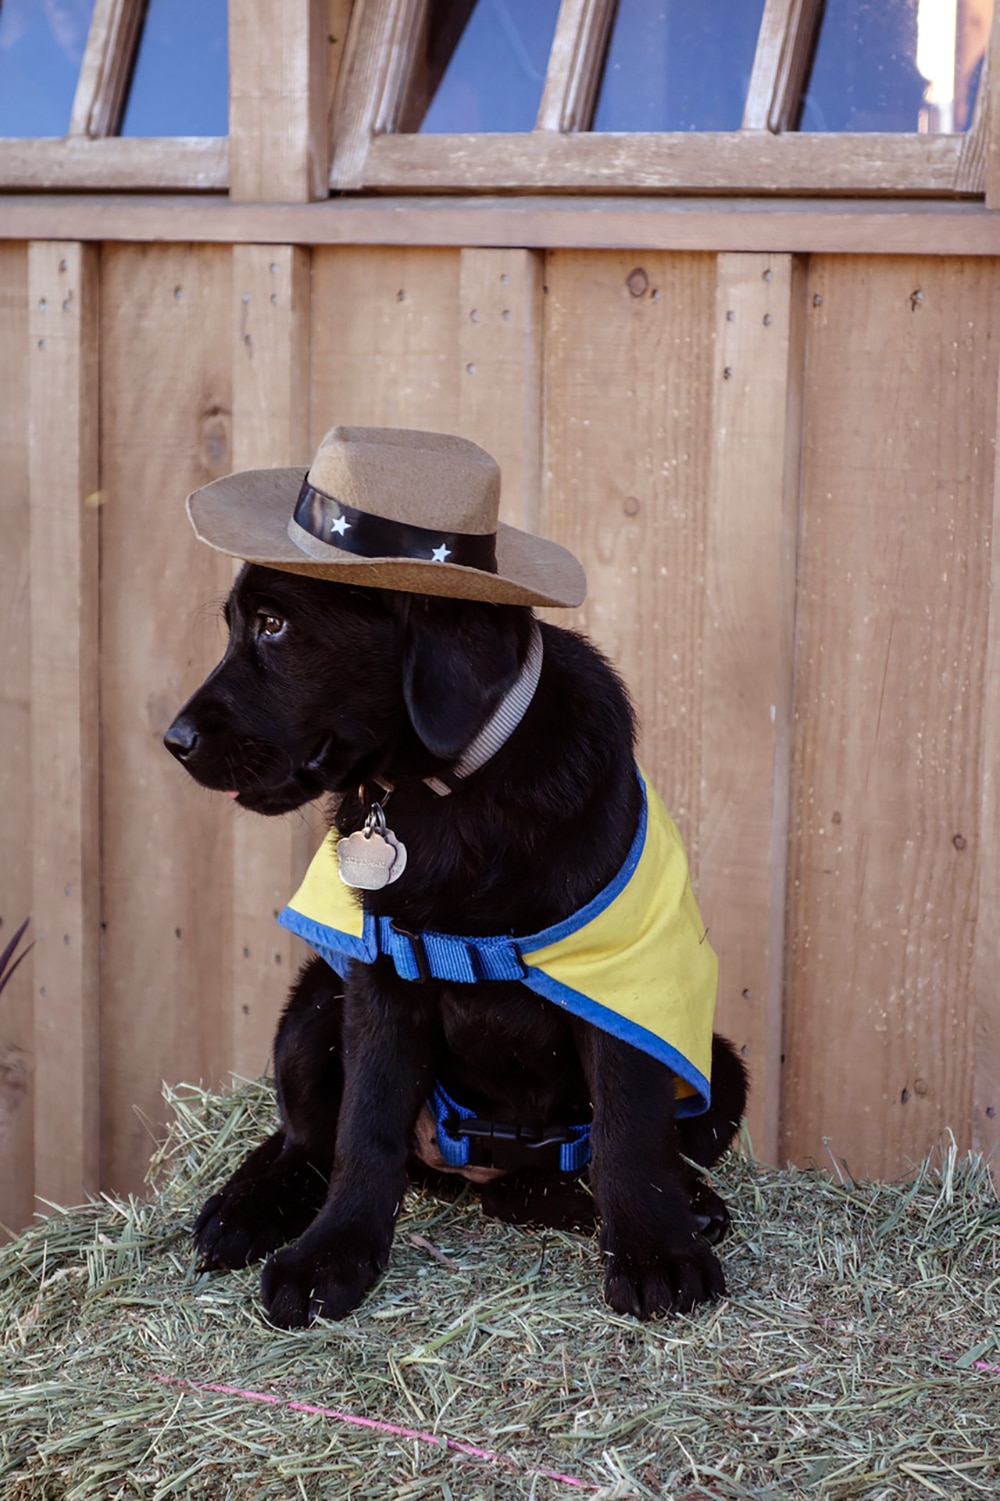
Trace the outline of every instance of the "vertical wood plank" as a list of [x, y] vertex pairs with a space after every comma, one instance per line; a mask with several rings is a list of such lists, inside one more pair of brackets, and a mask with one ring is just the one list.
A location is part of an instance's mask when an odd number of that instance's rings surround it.
[[[1000, 846], [995, 835], [1000, 826], [1000, 444], [996, 444], [994, 476], [990, 556], [989, 614], [983, 684], [983, 735], [980, 825], [984, 835], [979, 852], [978, 912], [973, 947], [972, 975], [975, 1010], [973, 1040], [974, 1069], [971, 1140], [973, 1148], [987, 1156], [1000, 1150], [1000, 927], [995, 919], [1000, 907]], [[998, 400], [997, 430], [1000, 434], [1000, 404]], [[994, 1155], [994, 1176], [997, 1172], [997, 1160]]]
[[827, 1159], [824, 1139], [857, 1175], [893, 1173], [924, 1156], [947, 1126], [967, 1146], [973, 1094], [973, 959], [981, 844], [995, 839], [995, 827], [982, 825], [983, 717], [989, 603], [1000, 268], [992, 261], [880, 258], [876, 261], [821, 256], [810, 265], [805, 407], [785, 1033], [786, 1087], [781, 1137], [796, 1159]]
[[230, 810], [227, 800], [199, 788], [162, 748], [162, 735], [177, 710], [221, 655], [226, 637], [219, 610], [232, 574], [231, 561], [196, 541], [183, 510], [186, 492], [232, 469], [230, 434], [232, 355], [231, 251], [224, 246], [118, 246], [103, 251], [101, 420], [102, 434], [102, 531], [101, 690], [104, 749], [102, 760], [105, 909], [102, 1051], [104, 1182], [119, 1191], [139, 1188], [155, 1133], [164, 1123], [161, 1081], [203, 1080], [217, 1084], [228, 1078], [233, 896]]
[[229, 0], [230, 94], [229, 152], [231, 198], [243, 201], [307, 201], [326, 197], [328, 169], [328, 0]]
[[[235, 470], [309, 462], [309, 252], [296, 246], [233, 246], [233, 289], [234, 303], [232, 464]], [[275, 1023], [292, 973], [306, 951], [273, 921], [292, 893], [304, 861], [312, 851], [312, 820], [305, 818], [267, 819], [233, 808], [233, 996], [230, 1011], [230, 1067], [248, 1078], [259, 1076], [268, 1061]]]
[[[4, 476], [0, 489], [0, 617], [0, 950], [32, 910], [31, 818], [32, 814], [30, 603], [29, 589], [30, 521], [28, 458], [28, 298], [26, 245], [12, 242], [0, 245], [0, 472]], [[0, 1223], [16, 1231], [30, 1220], [33, 1209], [33, 1168], [32, 1071], [33, 1053], [32, 958], [28, 956], [6, 986], [0, 1006]]]
[[394, 426], [458, 431], [460, 378], [458, 324], [459, 250], [370, 247], [323, 248], [314, 250], [313, 269], [311, 359], [311, 448], [315, 448], [325, 431], [335, 423]]
[[530, 531], [537, 529], [540, 506], [541, 380], [542, 293], [544, 262], [539, 252], [515, 250], [462, 250], [459, 277], [459, 358], [460, 362], [458, 432], [480, 444], [500, 462], [502, 477], [501, 514], [508, 523]]
[[581, 612], [558, 611], [559, 622], [584, 626], [622, 672], [638, 708], [642, 761], [683, 832], [697, 878], [700, 828], [701, 631], [709, 466], [715, 262], [711, 255], [558, 251], [547, 258], [544, 346], [543, 532], [570, 547], [582, 561], [588, 574], [588, 598]]
[[77, 1202], [99, 1185], [100, 902], [101, 896], [98, 742], [98, 416], [97, 397], [99, 285], [96, 249], [73, 243], [36, 242], [28, 249], [31, 554], [31, 653], [33, 804], [32, 830], [35, 1011], [35, 1193], [57, 1203]]
[[793, 257], [734, 254], [718, 257], [712, 456], [708, 507], [701, 735], [702, 807], [700, 894], [721, 963], [717, 1028], [741, 1048], [753, 1078], [747, 1121], [756, 1154], [767, 1161], [777, 1161], [781, 1071], [781, 1024], [794, 643], [795, 573], [805, 301], [804, 273]]

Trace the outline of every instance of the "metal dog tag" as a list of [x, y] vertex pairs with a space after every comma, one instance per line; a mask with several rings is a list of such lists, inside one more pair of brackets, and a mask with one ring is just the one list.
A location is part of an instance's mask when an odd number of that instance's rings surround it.
[[365, 890], [379, 890], [398, 879], [406, 867], [407, 854], [405, 846], [386, 825], [385, 816], [380, 804], [374, 803], [362, 831], [357, 831], [337, 844], [338, 867], [341, 880], [350, 887]]

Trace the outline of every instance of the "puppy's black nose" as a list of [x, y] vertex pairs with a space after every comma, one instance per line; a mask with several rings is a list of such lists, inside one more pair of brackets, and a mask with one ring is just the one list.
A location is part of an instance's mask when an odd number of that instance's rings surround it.
[[199, 737], [196, 728], [185, 715], [179, 715], [167, 730], [163, 738], [164, 745], [181, 763], [191, 755], [197, 746]]

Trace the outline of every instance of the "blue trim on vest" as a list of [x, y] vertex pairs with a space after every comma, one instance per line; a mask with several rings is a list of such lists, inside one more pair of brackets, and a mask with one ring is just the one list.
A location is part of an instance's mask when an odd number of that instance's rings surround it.
[[[278, 923], [304, 940], [341, 978], [346, 979], [353, 959], [363, 963], [372, 963], [378, 956], [377, 944], [367, 942], [369, 927], [369, 916], [365, 916], [365, 937], [359, 939], [338, 930], [336, 948], [329, 943], [330, 928], [305, 917], [287, 906], [278, 916]], [[370, 929], [374, 937], [374, 924]]]
[[676, 1117], [692, 1116], [704, 1113], [710, 1102], [710, 1083], [685, 1056], [662, 1039], [637, 1023], [606, 1007], [539, 970], [529, 967], [523, 983], [530, 989], [553, 1003], [665, 1064], [672, 1072], [698, 1091], [698, 1095], [678, 1097], [675, 1103]]
[[[438, 1080], [427, 1103], [436, 1122], [437, 1145], [445, 1162], [449, 1167], [460, 1168], [468, 1165], [470, 1154], [470, 1139], [465, 1136], [453, 1136], [449, 1128], [449, 1117], [464, 1121], [477, 1118], [476, 1112], [459, 1104], [448, 1095]], [[561, 1144], [559, 1170], [563, 1172], [580, 1172], [591, 1158], [590, 1138], [591, 1124], [587, 1122], [572, 1128], [573, 1140]]]

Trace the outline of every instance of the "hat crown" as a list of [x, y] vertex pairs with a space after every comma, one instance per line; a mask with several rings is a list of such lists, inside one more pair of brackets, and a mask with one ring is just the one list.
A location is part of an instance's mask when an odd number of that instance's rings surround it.
[[307, 475], [309, 484], [329, 497], [368, 514], [437, 531], [487, 535], [496, 531], [500, 496], [500, 468], [494, 459], [475, 443], [457, 436], [407, 429], [336, 426], [326, 432]]

